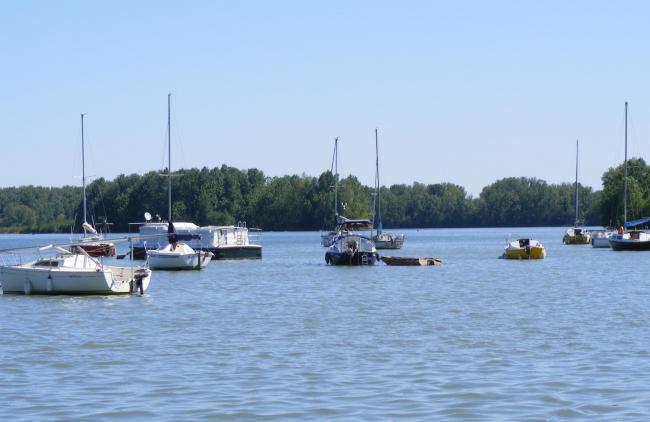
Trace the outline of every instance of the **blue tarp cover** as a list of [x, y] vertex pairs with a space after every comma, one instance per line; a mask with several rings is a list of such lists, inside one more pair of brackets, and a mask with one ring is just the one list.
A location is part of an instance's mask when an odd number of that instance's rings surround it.
[[633, 227], [637, 226], [650, 222], [650, 217], [646, 217], [639, 219], [625, 222], [624, 226], [627, 227]]

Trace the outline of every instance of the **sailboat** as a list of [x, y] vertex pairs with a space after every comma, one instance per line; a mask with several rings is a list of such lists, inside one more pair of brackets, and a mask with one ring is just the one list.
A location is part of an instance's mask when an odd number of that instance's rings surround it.
[[376, 183], [377, 219], [376, 233], [373, 239], [376, 249], [401, 249], [404, 242], [404, 234], [399, 234], [387, 233], [383, 232], [381, 213], [381, 202], [380, 193], [381, 187], [379, 177], [379, 164], [378, 141], [378, 130], [375, 128], [376, 158], [376, 175], [375, 179]]
[[168, 180], [168, 221], [167, 225], [168, 237], [168, 244], [160, 248], [146, 251], [150, 269], [180, 270], [202, 269], [208, 265], [214, 255], [212, 252], [199, 250], [195, 250], [185, 243], [180, 242], [172, 221], [172, 204], [171, 199], [172, 195], [171, 176], [171, 121], [170, 117], [171, 109], [171, 94], [168, 94], [168, 164], [167, 172]]
[[626, 231], [625, 228], [633, 228], [650, 224], [650, 218], [645, 218], [629, 221], [627, 221], [628, 172], [627, 155], [627, 137], [628, 103], [625, 101], [625, 147], [624, 170], [624, 181], [623, 216], [624, 226], [619, 228], [618, 232], [610, 236], [609, 241], [612, 249], [616, 251], [643, 250], [650, 250], [650, 236], [646, 231], [640, 230], [634, 230]]
[[329, 247], [333, 245], [335, 238], [339, 232], [347, 230], [343, 227], [341, 227], [341, 223], [346, 219], [338, 216], [338, 186], [339, 182], [338, 165], [338, 143], [339, 139], [337, 136], [334, 141], [334, 149], [332, 159], [331, 171], [333, 171], [335, 180], [334, 183], [334, 229], [327, 231], [321, 231], [321, 245], [324, 247]]
[[575, 193], [575, 215], [574, 226], [567, 229], [563, 239], [563, 243], [569, 245], [580, 245], [589, 244], [591, 240], [591, 236], [583, 227], [579, 219], [579, 194], [578, 171], [579, 143], [576, 139], [576, 170]]
[[83, 235], [78, 242], [71, 245], [71, 251], [75, 248], [82, 248], [86, 253], [92, 257], [102, 257], [106, 256], [110, 257], [115, 256], [116, 250], [114, 243], [106, 241], [103, 237], [87, 220], [87, 204], [86, 189], [85, 166], [84, 119], [85, 114], [81, 113], [81, 118], [82, 164], [83, 205], [83, 220], [82, 227], [84, 231]]

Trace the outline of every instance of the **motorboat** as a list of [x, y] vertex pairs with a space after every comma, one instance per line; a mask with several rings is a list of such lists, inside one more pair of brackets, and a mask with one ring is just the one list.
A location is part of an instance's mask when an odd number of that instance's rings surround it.
[[325, 254], [325, 260], [327, 264], [334, 265], [374, 265], [379, 259], [374, 243], [371, 237], [363, 234], [358, 231], [360, 229], [370, 229], [373, 223], [369, 220], [347, 220], [347, 229], [357, 229], [338, 234], [334, 239], [334, 241]]
[[404, 234], [399, 234], [383, 232], [381, 213], [381, 196], [380, 194], [381, 188], [379, 176], [379, 164], [378, 141], [378, 130], [375, 128], [376, 158], [375, 193], [377, 216], [376, 221], [378, 222], [376, 228], [376, 233], [373, 237], [373, 240], [377, 249], [401, 249], [404, 242]]
[[545, 247], [537, 240], [526, 238], [516, 240], [506, 243], [502, 257], [508, 259], [544, 259], [546, 255]]
[[61, 247], [51, 245], [40, 249], [41, 252], [52, 248], [57, 254], [52, 257], [40, 257], [34, 261], [23, 264], [9, 265], [0, 265], [0, 285], [4, 294], [91, 294], [104, 295], [138, 293], [143, 294], [149, 287], [152, 271], [144, 267], [104, 265], [102, 261], [92, 257], [81, 248], [77, 248], [72, 252]]
[[609, 248], [611, 247], [610, 243], [610, 239], [612, 235], [616, 234], [616, 230], [606, 229], [604, 230], [594, 230], [590, 231], [591, 243], [592, 247], [597, 248]]
[[99, 233], [87, 220], [87, 205], [86, 188], [85, 165], [85, 160], [84, 121], [85, 114], [81, 113], [81, 134], [82, 156], [82, 174], [83, 196], [83, 220], [82, 227], [84, 232], [77, 242], [74, 242], [71, 246], [72, 249], [79, 247], [85, 250], [91, 257], [114, 257], [116, 253], [115, 243], [105, 240], [103, 234]]
[[588, 231], [584, 229], [579, 218], [579, 192], [578, 173], [579, 143], [576, 139], [576, 156], [575, 199], [575, 213], [574, 226], [567, 229], [563, 237], [563, 243], [566, 245], [585, 245], [590, 244], [591, 237]]
[[169, 222], [168, 227], [168, 244], [158, 249], [148, 250], [146, 252], [148, 264], [150, 269], [171, 270], [198, 270], [206, 267], [210, 262], [215, 254], [199, 249], [195, 250], [186, 243], [178, 241], [173, 222]]

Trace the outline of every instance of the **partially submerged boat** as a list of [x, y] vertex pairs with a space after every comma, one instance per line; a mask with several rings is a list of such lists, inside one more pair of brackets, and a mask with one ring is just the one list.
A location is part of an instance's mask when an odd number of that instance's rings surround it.
[[544, 246], [537, 240], [524, 238], [512, 241], [509, 241], [505, 246], [502, 258], [509, 259], [545, 259], [546, 253]]
[[23, 264], [9, 265], [0, 265], [0, 285], [4, 294], [90, 294], [105, 295], [138, 293], [143, 294], [149, 287], [152, 271], [146, 267], [104, 265], [103, 262], [92, 257], [81, 248], [77, 248], [72, 252], [61, 247], [52, 245], [39, 249], [40, 253], [52, 248], [57, 254], [51, 257], [40, 257], [34, 261]]
[[440, 258], [426, 258], [408, 257], [386, 256], [382, 256], [381, 259], [385, 264], [392, 266], [439, 266], [442, 262]]
[[359, 232], [362, 229], [370, 230], [373, 223], [369, 220], [350, 220], [346, 219], [346, 227], [351, 230], [336, 236], [333, 243], [326, 252], [325, 257], [326, 263], [332, 265], [374, 265], [379, 258], [374, 243], [370, 237]]

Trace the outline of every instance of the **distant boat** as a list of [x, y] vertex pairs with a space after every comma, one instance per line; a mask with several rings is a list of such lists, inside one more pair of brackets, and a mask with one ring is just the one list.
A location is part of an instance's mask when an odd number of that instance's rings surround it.
[[609, 229], [605, 229], [603, 230], [594, 230], [590, 231], [591, 239], [591, 243], [592, 247], [597, 248], [611, 248], [610, 241], [610, 237], [617, 233], [615, 230]]
[[[250, 234], [245, 222], [240, 222], [236, 225], [212, 226], [206, 226], [200, 227], [190, 222], [174, 222], [173, 226], [178, 240], [184, 242], [189, 248], [210, 251], [213, 255], [213, 259], [237, 259], [262, 258], [262, 247], [257, 241], [256, 236]], [[169, 244], [168, 237], [169, 226], [168, 221], [171, 221], [171, 177], [168, 177], [168, 220], [163, 222], [159, 216], [154, 220], [149, 212], [144, 213], [145, 222], [129, 223], [130, 226], [138, 226], [138, 238], [134, 241], [131, 253], [134, 259], [145, 259], [149, 250], [166, 248]], [[168, 98], [168, 137], [170, 130], [170, 94]], [[168, 138], [168, 156], [171, 156], [170, 140]], [[169, 157], [168, 174], [170, 174], [171, 162]]]
[[643, 218], [631, 221], [627, 221], [627, 204], [628, 176], [627, 153], [627, 125], [628, 103], [625, 101], [625, 146], [624, 169], [624, 180], [623, 217], [624, 225], [620, 228], [618, 232], [610, 236], [609, 240], [611, 247], [614, 251], [629, 251], [650, 250], [650, 235], [643, 230], [636, 230], [626, 231], [626, 228], [647, 227], [650, 222], [650, 218]]
[[168, 184], [168, 244], [157, 249], [147, 251], [147, 259], [150, 268], [155, 269], [178, 270], [184, 270], [201, 269], [208, 265], [214, 255], [209, 252], [204, 252], [200, 250], [195, 250], [178, 239], [172, 220], [172, 213], [171, 156], [171, 94], [168, 94], [168, 117], [167, 121], [168, 125], [168, 164], [167, 168]]
[[25, 264], [0, 266], [0, 284], [4, 294], [93, 294], [104, 295], [138, 293], [143, 294], [148, 288], [152, 274], [152, 270], [142, 267], [122, 267], [105, 265], [91, 256], [82, 248], [76, 248], [77, 254], [57, 246], [49, 246], [39, 249], [43, 251], [52, 248], [58, 253], [55, 257], [41, 258]]
[[115, 244], [104, 239], [103, 235], [96, 230], [87, 220], [87, 206], [86, 189], [85, 166], [84, 124], [84, 114], [81, 114], [81, 133], [82, 155], [82, 174], [83, 196], [83, 220], [82, 227], [84, 231], [83, 235], [78, 242], [73, 244], [72, 248], [78, 247], [84, 249], [91, 257], [101, 257], [105, 256], [110, 257], [115, 256], [116, 252]]
[[345, 223], [346, 231], [342, 232], [335, 237], [333, 243], [326, 252], [325, 257], [326, 263], [332, 265], [374, 265], [379, 258], [374, 243], [369, 235], [365, 235], [360, 231], [371, 231], [372, 223], [370, 220], [351, 220], [345, 219]]
[[215, 254], [199, 249], [195, 250], [185, 243], [179, 242], [175, 231], [173, 222], [168, 222], [168, 231], [169, 243], [165, 246], [158, 249], [147, 251], [148, 264], [151, 269], [170, 270], [197, 270], [205, 268], [210, 262]]
[[373, 236], [373, 240], [377, 249], [401, 249], [404, 242], [404, 235], [400, 234], [386, 233], [382, 231], [381, 204], [381, 199], [380, 192], [381, 188], [379, 176], [379, 163], [378, 140], [378, 130], [375, 128], [376, 154], [376, 175], [375, 180], [376, 184], [377, 218], [376, 234]]
[[[338, 225], [337, 219], [338, 217], [338, 187], [339, 183], [338, 164], [338, 137], [336, 137], [334, 141], [334, 149], [332, 159], [331, 171], [334, 172], [334, 177], [335, 179], [333, 189], [334, 187], [334, 227], [330, 230], [321, 230], [321, 245], [324, 247], [331, 247], [336, 237], [340, 232], [341, 229]], [[330, 223], [326, 225], [332, 224]]]
[[579, 195], [578, 172], [578, 167], [579, 147], [578, 140], [576, 140], [576, 170], [575, 193], [575, 212], [574, 227], [567, 229], [565, 234], [563, 237], [563, 243], [569, 245], [582, 245], [589, 244], [591, 240], [591, 237], [588, 231], [584, 229], [580, 220], [579, 219]]
[[523, 238], [513, 241], [507, 242], [502, 257], [508, 259], [544, 259], [546, 255], [545, 247], [537, 240], [527, 238]]

